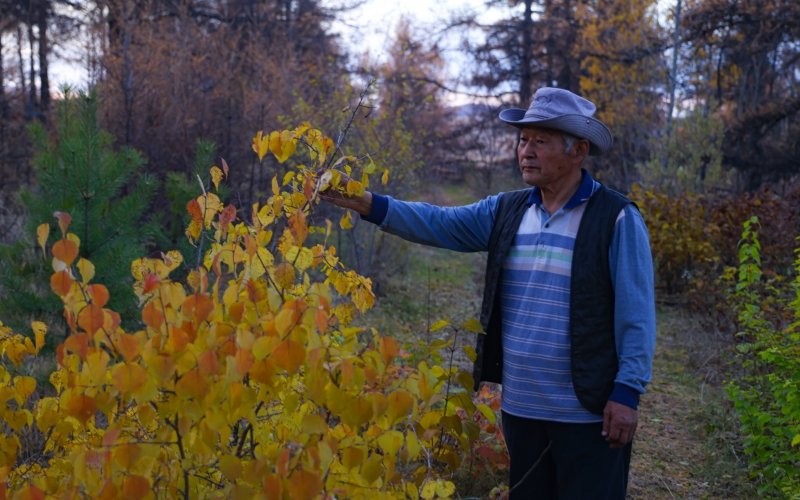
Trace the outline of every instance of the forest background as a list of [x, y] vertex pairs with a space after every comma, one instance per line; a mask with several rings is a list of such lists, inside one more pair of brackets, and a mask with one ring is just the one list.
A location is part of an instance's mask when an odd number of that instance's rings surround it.
[[[123, 317], [133, 318], [139, 304], [132, 290], [131, 260], [178, 248], [186, 262], [195, 260], [184, 230], [191, 218], [186, 209], [212, 165], [231, 165], [231, 174], [219, 195], [240, 208], [239, 218], [248, 219], [249, 206], [274, 193], [272, 178], [285, 179], [290, 170], [278, 155], [253, 155], [252, 139], [257, 130], [293, 129], [305, 121], [341, 143], [340, 154], [357, 157], [390, 172], [390, 182], [379, 190], [400, 198], [458, 204], [520, 186], [513, 154], [515, 135], [495, 117], [501, 108], [526, 107], [538, 86], [564, 87], [593, 100], [616, 138], [612, 151], [587, 165], [595, 177], [635, 198], [649, 226], [656, 266], [660, 318], [689, 314], [700, 338], [687, 361], [693, 375], [721, 390], [704, 433], [721, 437], [749, 479], [728, 488], [754, 488], [762, 495], [797, 497], [799, 490], [800, 424], [797, 336], [800, 307], [796, 254], [800, 217], [800, 4], [787, 0], [681, 0], [668, 5], [647, 0], [487, 0], [482, 11], [457, 10], [441, 22], [425, 24], [400, 19], [392, 27], [385, 53], [344, 43], [331, 26], [359, 5], [311, 0], [186, 0], [138, 1], [0, 0], [0, 259], [0, 321], [19, 332], [31, 332], [31, 320], [47, 320], [53, 346], [69, 337], [69, 325], [61, 318], [61, 300], [48, 288], [49, 265], [37, 256], [36, 228], [58, 211], [71, 211], [83, 258], [91, 258]], [[349, 217], [332, 230], [340, 258], [372, 282], [378, 305], [360, 321], [409, 344], [431, 340], [437, 315], [463, 319], [476, 313], [482, 269], [481, 257], [443, 255], [413, 248]], [[58, 59], [81, 71], [88, 94], [52, 87], [52, 65]], [[502, 449], [481, 451], [495, 463], [496, 478], [502, 477]], [[315, 216], [340, 221], [340, 211], [319, 205]], [[703, 494], [731, 496], [721, 480]], [[100, 181], [98, 190], [81, 189], [90, 177]], [[735, 422], [724, 427], [719, 414]]]

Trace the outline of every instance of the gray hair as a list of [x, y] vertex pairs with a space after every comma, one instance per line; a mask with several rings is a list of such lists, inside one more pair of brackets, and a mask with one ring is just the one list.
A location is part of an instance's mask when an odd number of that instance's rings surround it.
[[580, 140], [578, 137], [568, 133], [562, 131], [562, 136], [565, 147], [564, 152], [569, 153], [576, 141]]

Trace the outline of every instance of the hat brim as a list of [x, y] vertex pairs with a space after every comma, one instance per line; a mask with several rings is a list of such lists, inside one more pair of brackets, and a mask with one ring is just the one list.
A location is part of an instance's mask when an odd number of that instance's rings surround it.
[[609, 151], [613, 142], [613, 138], [611, 132], [607, 126], [595, 118], [576, 114], [568, 114], [553, 118], [547, 118], [525, 117], [526, 110], [518, 108], [511, 108], [502, 111], [499, 115], [500, 120], [518, 128], [524, 128], [528, 126], [533, 126], [553, 129], [568, 133], [577, 137], [588, 140], [590, 144], [589, 155], [599, 155]]

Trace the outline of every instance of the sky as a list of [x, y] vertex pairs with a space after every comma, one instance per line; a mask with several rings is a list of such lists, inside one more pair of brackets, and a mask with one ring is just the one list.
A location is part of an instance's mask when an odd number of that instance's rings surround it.
[[[447, 18], [455, 12], [471, 10], [482, 13], [481, 20], [487, 22], [498, 16], [487, 11], [484, 5], [484, 0], [415, 0], [406, 2], [393, 0], [363, 0], [360, 6], [344, 14], [330, 26], [331, 30], [338, 34], [344, 48], [351, 54], [355, 61], [367, 51], [372, 61], [383, 61], [396, 27], [403, 17], [409, 19], [417, 34], [423, 37], [423, 41], [432, 41], [438, 37], [446, 50], [445, 55], [448, 61], [447, 72], [455, 73], [461, 62], [454, 50], [457, 42], [453, 37], [441, 39], [440, 31]], [[59, 59], [52, 59], [51, 64], [53, 91], [57, 91], [64, 83], [80, 87], [85, 85], [85, 71], [80, 65]], [[321, 0], [324, 6], [334, 7], [344, 4], [352, 3], [359, 0]]]

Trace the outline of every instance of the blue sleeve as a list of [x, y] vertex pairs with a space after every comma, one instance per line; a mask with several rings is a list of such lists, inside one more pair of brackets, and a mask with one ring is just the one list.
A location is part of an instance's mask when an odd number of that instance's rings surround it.
[[487, 251], [490, 236], [496, 213], [499, 195], [492, 196], [469, 205], [454, 207], [442, 207], [420, 202], [406, 202], [373, 193], [372, 212], [362, 219], [378, 224], [382, 230], [412, 242], [464, 252]]
[[655, 348], [656, 326], [655, 299], [653, 263], [646, 226], [638, 210], [633, 205], [629, 205], [621, 212], [617, 221], [609, 253], [609, 261], [615, 296], [615, 331], [616, 345], [619, 361], [619, 368], [610, 400], [632, 407], [637, 408], [639, 397], [652, 377], [652, 365]]

